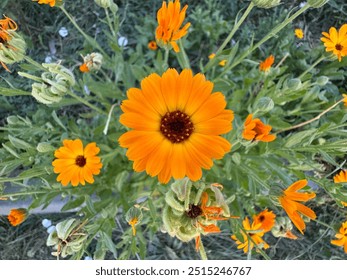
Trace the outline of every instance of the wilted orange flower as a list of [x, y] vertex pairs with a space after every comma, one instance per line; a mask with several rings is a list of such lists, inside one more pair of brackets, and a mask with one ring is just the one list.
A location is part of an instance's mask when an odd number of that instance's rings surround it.
[[[254, 221], [251, 226], [248, 217], [247, 217], [243, 220], [242, 224], [244, 230], [239, 231], [242, 235], [243, 239], [242, 241], [237, 239], [236, 235], [232, 235], [231, 238], [236, 241], [237, 246], [238, 245], [237, 249], [243, 249], [244, 253], [248, 253], [248, 251], [253, 249], [254, 245], [254, 243], [258, 246], [260, 246], [265, 249], [268, 249], [270, 246], [261, 238], [263, 237], [265, 232], [261, 229], [261, 225], [260, 223], [256, 224]], [[247, 234], [244, 232], [246, 230]]]
[[157, 43], [154, 41], [150, 41], [148, 44], [148, 48], [152, 50], [157, 50], [158, 46], [157, 48]]
[[274, 59], [275, 59], [273, 55], [271, 55], [264, 60], [265, 61], [260, 62], [259, 67], [260, 70], [266, 72], [268, 72], [273, 64], [274, 63]]
[[56, 0], [33, 0], [31, 1], [38, 2], [38, 4], [48, 4], [52, 7], [54, 7], [56, 3]]
[[28, 213], [29, 212], [25, 209], [23, 208], [20, 208], [16, 209], [11, 209], [10, 214], [9, 212], [8, 219], [9, 221], [12, 226], [16, 226], [22, 223], [26, 220]]
[[298, 28], [297, 29], [296, 28], [294, 32], [296, 36], [296, 37], [300, 39], [303, 39], [304, 35], [304, 33], [302, 29]]
[[343, 99], [344, 105], [345, 106], [347, 106], [347, 94], [343, 94], [344, 100]]
[[327, 52], [332, 52], [337, 56], [339, 61], [341, 61], [342, 57], [346, 56], [347, 54], [347, 24], [343, 24], [345, 25], [342, 25], [338, 32], [334, 26], [329, 29], [329, 33], [325, 32], [322, 32], [323, 36], [326, 36], [321, 38], [321, 41], [323, 41]]
[[266, 209], [254, 217], [253, 218], [254, 224], [261, 224], [260, 228], [259, 229], [263, 230], [265, 232], [267, 232], [271, 230], [275, 223], [275, 220], [276, 216], [272, 211], [268, 211], [268, 209]]
[[341, 172], [333, 177], [334, 181], [334, 183], [347, 183], [347, 170], [341, 170]]
[[[16, 31], [17, 29], [17, 25], [15, 21], [8, 17], [4, 16], [5, 17], [4, 19], [0, 19], [0, 51], [2, 47], [8, 48], [6, 47], [11, 48], [11, 46], [8, 46], [8, 43], [11, 39], [12, 38], [10, 32], [8, 31]], [[6, 71], [10, 72], [10, 71], [4, 62], [0, 60], [0, 64], [4, 67]], [[14, 49], [13, 46], [12, 49]]]
[[84, 63], [81, 65], [80, 66], [79, 68], [81, 72], [86, 73], [90, 71], [86, 63]]
[[231, 144], [219, 135], [229, 132], [232, 128], [233, 112], [225, 109], [226, 103], [224, 96], [221, 92], [212, 93], [213, 83], [205, 80], [205, 76], [201, 74], [193, 75], [191, 70], [185, 69], [180, 74], [174, 69], [168, 69], [161, 77], [155, 73], [142, 80], [141, 89], [133, 88], [129, 89], [127, 93], [128, 99], [123, 101], [121, 107], [124, 113], [120, 117], [120, 122], [133, 130], [124, 133], [119, 139], [120, 146], [128, 149], [126, 156], [134, 162], [133, 167], [136, 172], [146, 171], [150, 176], [158, 176], [160, 183], [167, 183], [171, 177], [178, 179], [188, 176], [193, 181], [199, 180], [203, 174], [201, 168], [210, 169], [213, 164], [213, 159], [221, 159], [231, 148]]
[[244, 129], [242, 135], [244, 139], [249, 140], [255, 141], [270, 142], [276, 139], [276, 136], [274, 135], [269, 134], [272, 128], [270, 125], [265, 125], [259, 118], [253, 119], [253, 114], [249, 114], [245, 121], [244, 125]]
[[281, 205], [293, 223], [302, 234], [304, 234], [303, 232], [306, 228], [305, 222], [299, 214], [305, 215], [307, 217], [311, 219], [316, 219], [316, 215], [313, 210], [306, 206], [298, 202], [307, 201], [315, 197], [317, 195], [314, 193], [302, 193], [296, 192], [303, 188], [308, 184], [308, 180], [300, 180], [290, 185], [284, 192], [283, 190], [283, 195], [279, 197], [279, 201]]
[[157, 12], [157, 16], [158, 26], [156, 30], [156, 39], [159, 44], [163, 44], [165, 45], [170, 44], [173, 48], [175, 52], [179, 52], [179, 48], [176, 41], [186, 35], [189, 27], [190, 23], [185, 24], [183, 28], [180, 28], [185, 18], [186, 11], [189, 5], [185, 5], [181, 11], [180, 9], [181, 5], [179, 0], [175, 0], [175, 2], [171, 1], [167, 4], [164, 0], [162, 6]]
[[343, 223], [342, 224], [339, 230], [339, 234], [338, 232], [335, 236], [338, 240], [333, 240], [332, 239], [331, 244], [338, 246], [343, 246], [344, 248], [344, 252], [347, 253], [347, 221]]
[[89, 143], [83, 150], [83, 142], [79, 139], [74, 140], [63, 140], [63, 146], [56, 150], [54, 154], [56, 158], [52, 163], [55, 173], [60, 173], [56, 180], [61, 182], [64, 187], [71, 181], [72, 186], [76, 186], [80, 183], [85, 186], [85, 180], [89, 183], [93, 183], [94, 181], [93, 175], [98, 175], [102, 166], [100, 159], [97, 155], [99, 153], [100, 149], [97, 147], [95, 142]]
[[136, 227], [135, 227], [138, 223], [139, 221], [137, 217], [132, 218], [129, 222], [128, 222], [131, 227], [132, 227], [132, 232], [134, 237], [136, 234]]

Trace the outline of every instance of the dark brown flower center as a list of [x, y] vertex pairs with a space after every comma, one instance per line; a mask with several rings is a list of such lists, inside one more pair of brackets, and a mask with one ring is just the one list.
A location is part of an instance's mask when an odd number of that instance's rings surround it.
[[189, 209], [186, 213], [186, 215], [192, 219], [196, 218], [202, 214], [203, 213], [202, 209], [197, 205], [191, 204], [189, 205]]
[[342, 51], [343, 47], [341, 44], [336, 44], [335, 46], [336, 50], [341, 51]]
[[161, 120], [160, 130], [163, 135], [169, 140], [173, 143], [180, 143], [188, 139], [193, 132], [194, 131], [194, 127], [188, 115], [178, 110], [173, 112], [169, 112], [164, 115]]
[[86, 164], [86, 158], [84, 156], [80, 155], [76, 157], [75, 161], [76, 165], [78, 165], [80, 167], [84, 167]]
[[265, 220], [265, 216], [264, 215], [260, 215], [259, 217], [259, 221], [262, 222]]

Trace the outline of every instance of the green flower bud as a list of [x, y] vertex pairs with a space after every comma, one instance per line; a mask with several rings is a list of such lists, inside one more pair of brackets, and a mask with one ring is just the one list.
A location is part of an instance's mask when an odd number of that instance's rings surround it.
[[84, 57], [83, 56], [84, 62], [84, 63], [88, 69], [88, 71], [98, 71], [101, 67], [103, 59], [103, 56], [99, 53], [91, 53]]
[[307, 1], [309, 5], [313, 8], [319, 8], [326, 4], [326, 3], [330, 1], [328, 0], [309, 0]]
[[16, 62], [18, 62], [24, 59], [25, 54], [26, 50], [26, 44], [23, 38], [14, 31], [10, 30], [7, 30], [9, 31], [5, 31], [9, 34], [9, 40], [5, 43], [0, 43], [0, 62], [4, 63], [5, 64], [12, 64]]
[[268, 97], [261, 97], [261, 98], [257, 100], [254, 106], [256, 110], [257, 110], [264, 113], [271, 111], [274, 107], [274, 103], [272, 99]]
[[263, 8], [267, 9], [270, 8], [274, 7], [280, 4], [280, 0], [252, 0], [252, 2], [256, 7]]
[[99, 6], [103, 8], [109, 8], [113, 2], [113, 0], [95, 0], [95, 3]]
[[43, 153], [51, 152], [55, 150], [53, 146], [49, 143], [45, 142], [42, 142], [38, 144], [36, 148], [38, 152]]
[[329, 77], [323, 76], [321, 76], [317, 78], [316, 82], [319, 86], [323, 86], [327, 84], [329, 81]]
[[296, 239], [297, 238], [293, 233], [292, 235], [291, 231], [293, 228], [293, 226], [289, 218], [287, 217], [278, 217], [280, 218], [276, 218], [276, 222], [274, 226], [271, 231], [272, 234], [276, 237], [284, 237], [292, 239]]
[[297, 90], [301, 88], [302, 84], [301, 80], [297, 78], [294, 78], [287, 81], [287, 83], [288, 88], [289, 88], [293, 90]]

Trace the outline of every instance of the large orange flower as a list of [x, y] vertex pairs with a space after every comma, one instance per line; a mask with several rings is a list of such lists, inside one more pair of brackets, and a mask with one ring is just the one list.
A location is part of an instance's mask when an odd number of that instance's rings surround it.
[[25, 209], [23, 208], [20, 208], [16, 209], [11, 209], [10, 214], [9, 212], [8, 219], [9, 221], [12, 226], [16, 226], [22, 223], [26, 220], [28, 213], [29, 212]]
[[326, 32], [322, 32], [323, 36], [321, 39], [324, 43], [327, 52], [332, 52], [337, 56], [339, 61], [341, 61], [342, 57], [346, 56], [347, 54], [347, 24], [345, 24], [341, 26], [341, 27], [338, 32], [334, 26], [329, 29], [329, 33]]
[[71, 181], [72, 186], [76, 186], [80, 183], [85, 186], [85, 180], [89, 183], [93, 183], [94, 181], [93, 175], [98, 175], [102, 166], [100, 159], [97, 155], [99, 153], [100, 149], [97, 147], [95, 142], [89, 143], [83, 150], [83, 145], [82, 140], [79, 139], [75, 140], [63, 140], [63, 146], [56, 150], [54, 154], [56, 158], [52, 163], [55, 173], [60, 173], [58, 177], [57, 176], [57, 181], [61, 181], [62, 185], [65, 186]]
[[302, 234], [306, 227], [305, 222], [299, 214], [305, 215], [307, 217], [311, 219], [316, 219], [316, 215], [313, 210], [302, 204], [297, 201], [307, 201], [315, 197], [317, 195], [314, 193], [298, 193], [297, 191], [303, 188], [308, 184], [308, 180], [300, 180], [290, 185], [284, 192], [283, 190], [283, 195], [279, 197], [279, 201], [281, 205], [293, 223]]
[[141, 89], [133, 88], [129, 89], [127, 93], [128, 99], [123, 101], [121, 108], [124, 112], [119, 119], [122, 124], [132, 129], [121, 136], [119, 142], [121, 147], [128, 148], [127, 157], [134, 162], [133, 167], [136, 172], [146, 171], [148, 175], [157, 176], [160, 182], [167, 183], [171, 177], [178, 179], [188, 176], [191, 180], [195, 181], [201, 178], [202, 174], [201, 168], [210, 169], [213, 164], [213, 159], [221, 159], [231, 148], [231, 144], [219, 135], [229, 132], [232, 128], [233, 112], [225, 109], [226, 103], [224, 96], [221, 92], [212, 93], [213, 83], [205, 80], [204, 75], [200, 74], [193, 75], [191, 70], [185, 69], [180, 74], [174, 69], [168, 69], [161, 77], [153, 73], [141, 82]]
[[253, 222], [251, 226], [248, 218], [246, 217], [242, 223], [243, 227], [244, 230], [240, 231], [243, 240], [239, 240], [236, 236], [237, 235], [232, 235], [231, 238], [236, 241], [237, 246], [238, 245], [237, 249], [243, 249], [244, 253], [247, 253], [248, 251], [253, 249], [254, 245], [260, 246], [261, 247], [267, 250], [270, 246], [261, 238], [263, 237], [265, 232], [261, 229], [261, 225], [262, 224]]
[[341, 172], [333, 177], [334, 183], [347, 183], [347, 170], [341, 170]]
[[175, 2], [171, 1], [167, 4], [164, 0], [162, 6], [157, 13], [158, 26], [156, 30], [156, 39], [160, 46], [162, 44], [166, 45], [170, 44], [173, 48], [175, 52], [179, 52], [179, 48], [176, 41], [187, 34], [188, 29], [190, 25], [190, 23], [185, 24], [183, 28], [180, 28], [185, 18], [186, 11], [189, 5], [185, 5], [181, 11], [180, 9], [181, 5], [179, 0], [175, 0]]
[[256, 141], [254, 140], [265, 142], [270, 142], [276, 139], [276, 136], [274, 135], [269, 134], [272, 128], [270, 125], [265, 125], [259, 118], [253, 119], [253, 114], [249, 114], [245, 121], [244, 125], [244, 129], [242, 135], [244, 139], [249, 140]]
[[344, 247], [344, 251], [347, 255], [347, 221], [343, 223], [342, 224], [339, 230], [339, 234], [338, 232], [335, 236], [337, 239], [338, 240], [333, 240], [332, 239], [331, 244], [338, 246], [342, 246]]

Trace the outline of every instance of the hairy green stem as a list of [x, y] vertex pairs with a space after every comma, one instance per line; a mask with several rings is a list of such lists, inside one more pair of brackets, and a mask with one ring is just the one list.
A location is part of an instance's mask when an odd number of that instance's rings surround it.
[[183, 68], [184, 69], [191, 69], [190, 63], [188, 57], [186, 53], [181, 39], [177, 41], [179, 42], [178, 43], [180, 50], [178, 54], [177, 52], [177, 56], [180, 56], [182, 58]]
[[202, 260], [208, 260], [205, 249], [203, 243], [201, 239], [201, 238], [200, 236], [199, 252]]
[[108, 24], [111, 32], [114, 37], [116, 37], [116, 33], [112, 25], [110, 17], [108, 12], [108, 8], [105, 8], [105, 12]]

